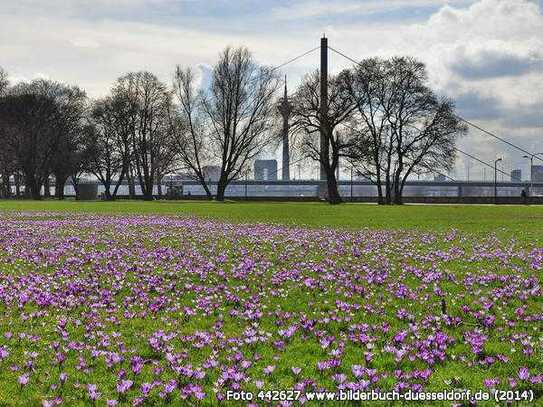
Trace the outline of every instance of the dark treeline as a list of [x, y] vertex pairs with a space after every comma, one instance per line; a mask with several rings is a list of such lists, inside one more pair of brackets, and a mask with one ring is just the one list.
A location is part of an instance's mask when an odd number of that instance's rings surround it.
[[[276, 71], [268, 67], [258, 65], [247, 48], [226, 48], [213, 67], [210, 87], [201, 88], [194, 71], [181, 65], [175, 68], [171, 86], [162, 82], [150, 72], [134, 72], [126, 74], [116, 80], [107, 96], [91, 101], [79, 87], [42, 79], [10, 85], [6, 71], [0, 70], [0, 195], [5, 198], [12, 197], [10, 181], [15, 183], [16, 194], [38, 199], [49, 194], [49, 179], [55, 179], [55, 196], [62, 200], [65, 182], [71, 182], [76, 190], [82, 175], [93, 175], [104, 186], [106, 200], [116, 199], [121, 182], [128, 182], [130, 197], [135, 198], [135, 184], [140, 185], [144, 199], [153, 199], [153, 188], [165, 175], [180, 171], [189, 174], [202, 185], [209, 199], [223, 200], [229, 183], [244, 176], [257, 156], [277, 145], [279, 131], [277, 105], [281, 81]], [[302, 156], [319, 162], [327, 177], [327, 197], [330, 203], [342, 202], [337, 187], [336, 171], [341, 160], [376, 184], [381, 204], [401, 203], [404, 183], [410, 175], [451, 170], [455, 159], [454, 146], [456, 139], [466, 131], [454, 114], [454, 102], [436, 95], [429, 87], [424, 65], [411, 58], [394, 58], [386, 60], [374, 58], [362, 61], [357, 67], [329, 77], [329, 96], [327, 113], [322, 115], [318, 72], [305, 76], [292, 98], [291, 146]], [[215, 197], [207, 183], [203, 168], [209, 164], [221, 167]], [[320, 149], [321, 132], [325, 140], [324, 149]]]

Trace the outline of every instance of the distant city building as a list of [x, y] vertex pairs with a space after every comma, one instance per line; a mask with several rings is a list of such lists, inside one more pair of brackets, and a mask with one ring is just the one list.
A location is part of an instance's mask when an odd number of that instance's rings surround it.
[[437, 182], [443, 182], [447, 181], [447, 180], [446, 176], [442, 174], [439, 174], [434, 176], [434, 181]]
[[522, 173], [521, 169], [515, 169], [511, 171], [511, 182], [521, 182], [522, 180]]
[[254, 179], [262, 181], [274, 181], [278, 179], [277, 174], [277, 160], [256, 160], [254, 164]]
[[531, 181], [534, 182], [543, 182], [543, 165], [533, 165], [531, 168]]
[[209, 166], [204, 166], [202, 167], [202, 171], [204, 175], [204, 179], [207, 181], [216, 182], [219, 180], [221, 171], [221, 167], [220, 166], [216, 166], [208, 165]]

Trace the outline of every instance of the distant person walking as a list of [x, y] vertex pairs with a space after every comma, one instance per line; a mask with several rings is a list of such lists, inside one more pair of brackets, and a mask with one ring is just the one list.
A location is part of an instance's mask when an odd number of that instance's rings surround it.
[[521, 194], [522, 203], [525, 204], [527, 204], [528, 203], [526, 189], [522, 189]]

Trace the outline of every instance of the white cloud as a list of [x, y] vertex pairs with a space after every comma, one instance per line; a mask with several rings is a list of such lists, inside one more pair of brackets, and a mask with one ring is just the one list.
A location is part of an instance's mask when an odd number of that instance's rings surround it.
[[376, 0], [360, 1], [347, 1], [349, 0], [335, 1], [309, 0], [294, 3], [288, 6], [282, 6], [273, 8], [271, 13], [274, 18], [287, 20], [291, 20], [352, 13], [361, 14], [383, 13], [403, 9], [421, 7], [440, 6], [452, 3], [465, 3], [465, 1], [439, 0], [394, 0], [380, 1]]
[[[49, 1], [21, 0], [0, 8], [0, 62], [13, 77], [32, 78], [39, 72], [53, 79], [82, 85], [92, 97], [104, 95], [116, 78], [125, 72], [149, 69], [169, 84], [176, 64], [198, 66], [204, 78], [219, 52], [227, 45], [247, 45], [261, 63], [277, 65], [317, 45], [322, 32], [326, 32], [330, 45], [357, 59], [372, 56], [413, 55], [427, 64], [432, 84], [439, 91], [457, 99], [462, 112], [487, 127], [530, 148], [543, 150], [542, 128], [538, 119], [543, 103], [543, 73], [539, 64], [542, 54], [543, 14], [537, 2], [525, 0], [497, 0], [461, 1], [419, 0], [356, 1], [352, 0], [292, 2], [290, 7], [273, 9], [262, 15], [240, 15], [227, 21], [220, 16], [192, 17], [185, 19], [180, 14], [178, 24], [166, 24], [159, 17], [153, 18], [152, 10], [164, 15], [181, 3], [171, 0], [125, 0], [121, 2], [110, 0], [53, 0]], [[352, 16], [391, 12], [399, 14], [398, 10], [431, 6], [442, 7], [431, 16], [423, 15], [414, 23], [410, 20], [374, 18], [354, 23]], [[318, 54], [311, 54], [288, 67], [290, 90], [302, 74], [318, 68]], [[494, 156], [501, 146], [479, 136], [470, 135], [466, 142], [481, 156]], [[331, 71], [353, 65], [333, 52], [330, 57]], [[140, 9], [150, 12], [142, 16], [133, 14]], [[202, 3], [195, 2], [186, 7], [199, 7]]]

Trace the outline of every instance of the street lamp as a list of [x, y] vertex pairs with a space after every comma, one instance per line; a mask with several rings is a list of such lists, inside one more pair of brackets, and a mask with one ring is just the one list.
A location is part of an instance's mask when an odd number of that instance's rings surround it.
[[353, 200], [353, 166], [351, 166], [350, 171], [350, 197], [351, 203]]
[[245, 194], [245, 199], [247, 202], [248, 198], [247, 182], [248, 180], [248, 170], [245, 174], [245, 187], [244, 185], [245, 192], [244, 190]]
[[532, 194], [533, 184], [533, 159], [534, 155], [529, 155], [531, 156], [525, 155], [522, 157], [525, 158], [530, 159], [530, 179], [529, 196], [533, 195]]
[[497, 201], [497, 163], [503, 160], [501, 159], [503, 158], [499, 158], [494, 161], [494, 202], [496, 205]]

